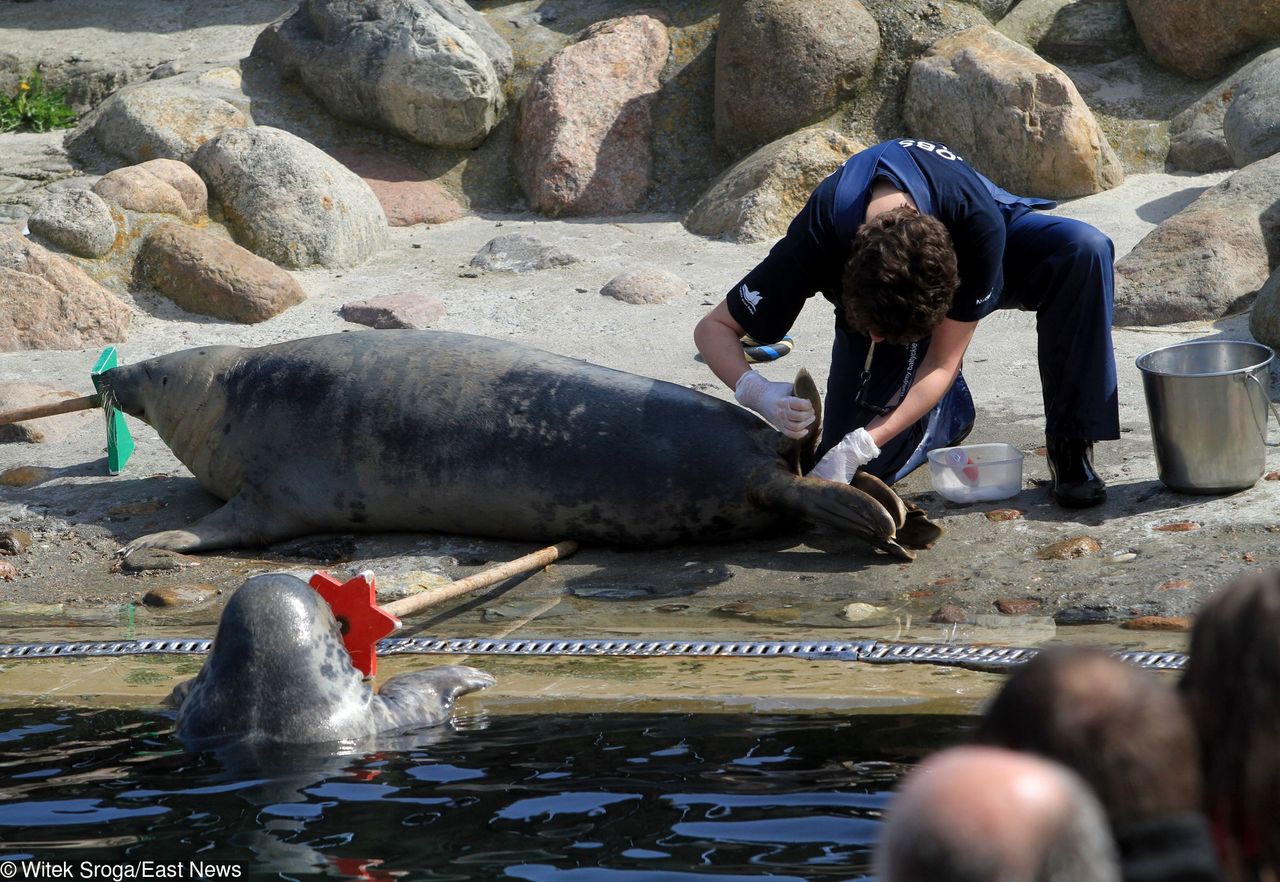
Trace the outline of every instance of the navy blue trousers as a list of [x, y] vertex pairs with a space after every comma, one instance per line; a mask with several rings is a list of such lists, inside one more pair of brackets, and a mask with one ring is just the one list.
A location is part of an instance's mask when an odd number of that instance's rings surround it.
[[[997, 307], [1036, 311], [1037, 349], [1047, 435], [1085, 440], [1111, 440], [1119, 438], [1117, 379], [1111, 334], [1114, 292], [1114, 248], [1109, 238], [1091, 225], [1075, 220], [1042, 214], [1018, 205], [1004, 206], [1007, 236], [1003, 262], [1004, 287]], [[873, 406], [886, 407], [896, 404], [928, 350], [929, 338], [907, 345], [877, 344], [866, 386], [860, 382], [870, 339], [837, 327], [829, 376], [820, 455], [840, 441], [847, 433], [864, 426], [878, 415]], [[928, 416], [881, 447], [881, 454], [864, 468], [887, 481], [893, 479], [921, 445]], [[935, 446], [943, 446], [950, 440], [942, 437]]]

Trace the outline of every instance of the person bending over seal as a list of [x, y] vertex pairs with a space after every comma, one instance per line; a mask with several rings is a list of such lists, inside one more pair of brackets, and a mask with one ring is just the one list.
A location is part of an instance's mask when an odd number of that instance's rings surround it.
[[808, 298], [820, 291], [835, 305], [835, 335], [818, 463], [810, 475], [846, 482], [859, 467], [891, 484], [923, 463], [929, 450], [960, 443], [972, 427], [974, 406], [959, 369], [978, 322], [997, 308], [1021, 308], [1037, 312], [1038, 356], [1046, 419], [1047, 450], [1054, 498], [1065, 507], [1091, 507], [1106, 500], [1105, 484], [1093, 468], [1093, 442], [1119, 438], [1116, 372], [1111, 338], [1114, 246], [1104, 234], [1084, 222], [1036, 213], [1055, 202], [1012, 195], [989, 181], [943, 144], [913, 139], [887, 141], [856, 154], [820, 184], [769, 254], [697, 325], [694, 342], [714, 374], [735, 391], [736, 399], [794, 438], [815, 419], [810, 403], [792, 395], [790, 384], [770, 382], [747, 366], [739, 339], [746, 333], [760, 342], [778, 341], [791, 327]]

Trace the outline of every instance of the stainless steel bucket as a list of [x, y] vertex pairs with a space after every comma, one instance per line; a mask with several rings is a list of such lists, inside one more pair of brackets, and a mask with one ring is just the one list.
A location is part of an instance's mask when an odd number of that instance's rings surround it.
[[1195, 494], [1225, 493], [1251, 487], [1263, 473], [1267, 445], [1268, 408], [1275, 411], [1267, 396], [1267, 379], [1274, 354], [1269, 347], [1252, 342], [1211, 340], [1179, 343], [1140, 355], [1135, 363], [1141, 372], [1160, 481], [1172, 489]]

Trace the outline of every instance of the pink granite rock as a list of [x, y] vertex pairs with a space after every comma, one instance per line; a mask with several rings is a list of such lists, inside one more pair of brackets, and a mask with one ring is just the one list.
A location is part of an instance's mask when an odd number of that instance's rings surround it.
[[425, 295], [409, 293], [398, 293], [345, 304], [339, 311], [342, 318], [348, 321], [378, 329], [423, 329], [431, 327], [445, 315], [445, 307], [439, 300]]
[[666, 26], [652, 16], [640, 14], [600, 22], [584, 31], [579, 41], [564, 48], [538, 70], [522, 99], [517, 127], [517, 175], [533, 210], [550, 215], [590, 215], [615, 214], [636, 210], [651, 181], [651, 109], [671, 46]]
[[418, 169], [390, 154], [368, 148], [340, 148], [329, 151], [332, 156], [363, 179], [370, 187], [381, 204], [390, 226], [399, 227], [421, 224], [441, 224], [456, 220], [465, 214], [465, 209], [443, 186], [431, 180]]

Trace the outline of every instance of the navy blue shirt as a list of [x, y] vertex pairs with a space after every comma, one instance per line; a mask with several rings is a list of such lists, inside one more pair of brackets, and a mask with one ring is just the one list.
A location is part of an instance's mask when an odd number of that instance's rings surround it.
[[[884, 178], [911, 195], [920, 209], [940, 220], [952, 236], [961, 281], [947, 317], [962, 322], [976, 321], [997, 308], [1003, 283], [1001, 268], [1005, 242], [1005, 220], [990, 183], [944, 145], [904, 138], [886, 146], [864, 186], [859, 181], [841, 180], [856, 169], [859, 153], [822, 182], [770, 252], [727, 296], [728, 311], [749, 335], [762, 342], [778, 341], [790, 329], [807, 300], [820, 292], [835, 305], [837, 324], [846, 325], [841, 302], [843, 271], [852, 245], [852, 233], [864, 222], [871, 181]], [[907, 181], [888, 165], [912, 171]]]

